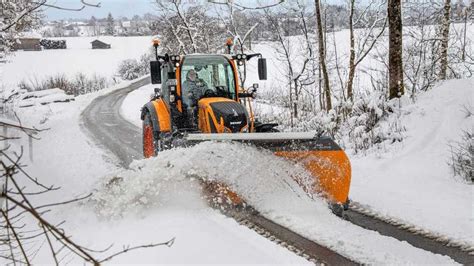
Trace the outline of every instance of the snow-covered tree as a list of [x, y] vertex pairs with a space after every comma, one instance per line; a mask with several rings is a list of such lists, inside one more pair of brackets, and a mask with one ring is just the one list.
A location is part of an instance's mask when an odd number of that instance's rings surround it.
[[178, 54], [201, 53], [210, 53], [221, 52], [225, 42], [225, 28], [220, 27], [218, 19], [214, 16], [207, 14], [209, 7], [208, 5], [200, 6], [184, 3], [178, 0], [172, 0], [170, 1], [156, 1], [155, 5], [162, 14], [154, 24], [157, 32], [161, 35], [163, 39], [162, 43], [166, 52]]
[[15, 42], [19, 32], [27, 30], [37, 26], [40, 19], [41, 10], [40, 9], [41, 5], [33, 1], [0, 1], [0, 59], [4, 57], [10, 50], [13, 46]]
[[93, 27], [93, 36], [97, 36], [98, 35], [97, 24], [97, 18], [94, 16], [93, 15], [89, 21], [89, 25]]

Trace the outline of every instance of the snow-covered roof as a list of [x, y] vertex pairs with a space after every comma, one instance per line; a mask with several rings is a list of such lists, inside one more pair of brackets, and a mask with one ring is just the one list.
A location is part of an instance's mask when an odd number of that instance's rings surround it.
[[22, 32], [19, 34], [19, 38], [37, 39], [41, 39], [42, 37], [43, 36], [39, 33], [34, 31], [30, 31], [26, 32]]

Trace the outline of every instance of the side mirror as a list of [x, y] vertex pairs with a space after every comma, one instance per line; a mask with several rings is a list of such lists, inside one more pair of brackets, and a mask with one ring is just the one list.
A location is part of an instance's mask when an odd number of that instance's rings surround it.
[[161, 63], [158, 61], [151, 61], [150, 64], [151, 84], [160, 84], [162, 83], [161, 74]]
[[264, 58], [259, 58], [258, 61], [258, 71], [259, 79], [262, 80], [267, 80], [267, 70], [266, 59]]

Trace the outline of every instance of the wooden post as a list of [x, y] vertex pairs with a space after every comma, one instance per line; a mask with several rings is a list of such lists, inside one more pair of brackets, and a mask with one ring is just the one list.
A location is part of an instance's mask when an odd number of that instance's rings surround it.
[[30, 135], [28, 138], [29, 146], [29, 157], [31, 162], [33, 162], [33, 139]]

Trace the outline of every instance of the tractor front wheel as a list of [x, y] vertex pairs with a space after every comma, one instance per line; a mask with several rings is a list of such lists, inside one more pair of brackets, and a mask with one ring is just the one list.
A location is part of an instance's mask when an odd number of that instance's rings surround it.
[[150, 113], [146, 112], [143, 122], [143, 154], [145, 158], [149, 158], [157, 155], [157, 147], [158, 139], [156, 139], [156, 135], [157, 135], [153, 130], [153, 124]]

